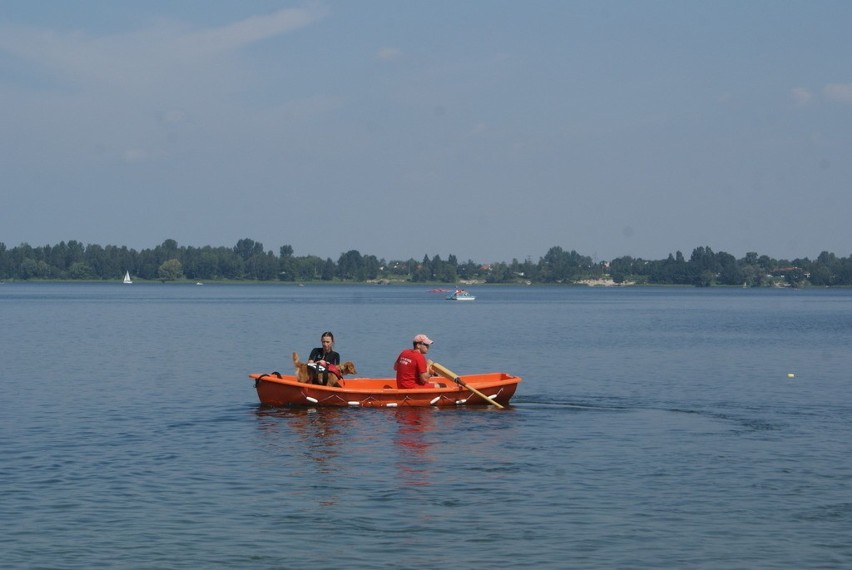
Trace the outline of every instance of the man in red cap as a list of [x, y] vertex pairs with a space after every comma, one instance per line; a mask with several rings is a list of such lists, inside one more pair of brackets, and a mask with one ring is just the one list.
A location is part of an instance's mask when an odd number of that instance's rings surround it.
[[417, 334], [413, 340], [413, 348], [401, 351], [394, 364], [394, 369], [396, 373], [397, 388], [404, 389], [432, 386], [431, 377], [425, 355], [428, 351], [433, 341], [424, 334]]

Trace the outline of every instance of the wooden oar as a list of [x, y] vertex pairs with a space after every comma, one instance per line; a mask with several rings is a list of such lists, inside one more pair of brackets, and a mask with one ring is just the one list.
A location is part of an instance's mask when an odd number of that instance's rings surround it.
[[490, 403], [501, 409], [505, 407], [493, 400], [475, 388], [465, 383], [459, 376], [449, 369], [438, 363], [432, 362], [430, 368], [440, 375], [471, 391]]

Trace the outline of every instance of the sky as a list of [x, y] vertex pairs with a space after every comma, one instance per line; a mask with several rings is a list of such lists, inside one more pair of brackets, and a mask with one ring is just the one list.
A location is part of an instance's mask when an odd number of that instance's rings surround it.
[[0, 0], [0, 243], [39, 246], [67, 241], [147, 249], [173, 238], [182, 246], [230, 246], [247, 237], [276, 253], [286, 244], [297, 254], [336, 258], [351, 249], [386, 260], [455, 255], [459, 261], [537, 261], [555, 246], [603, 261], [622, 256], [657, 259], [703, 246], [740, 257], [751, 251], [778, 259], [815, 258], [823, 251], [852, 256], [852, 2], [825, 0], [612, 1], [530, 0], [386, 0], [297, 2], [266, 0], [77, 0]]

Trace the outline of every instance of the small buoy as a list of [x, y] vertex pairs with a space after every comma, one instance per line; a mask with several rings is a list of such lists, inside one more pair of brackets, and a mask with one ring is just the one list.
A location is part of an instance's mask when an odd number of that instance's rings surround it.
[[791, 379], [795, 377], [795, 374], [793, 373], [787, 373], [787, 377]]
[[430, 405], [434, 405], [435, 404], [440, 400], [440, 396], [438, 396], [436, 397], [430, 401]]
[[306, 396], [306, 400], [307, 400], [310, 402], [315, 404], [318, 403], [318, 400], [312, 397], [308, 396]]
[[349, 406], [360, 406], [360, 402], [358, 401], [349, 401], [347, 402]]
[[388, 403], [387, 402], [386, 407], [397, 407], [397, 403]]

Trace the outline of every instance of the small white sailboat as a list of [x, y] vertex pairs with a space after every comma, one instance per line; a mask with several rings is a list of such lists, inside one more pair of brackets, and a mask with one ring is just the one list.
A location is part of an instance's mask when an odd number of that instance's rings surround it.
[[126, 271], [123, 281], [124, 284], [131, 284], [133, 283], [129, 274], [129, 271]]

